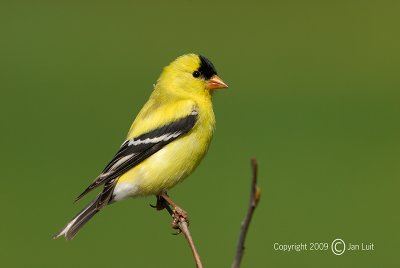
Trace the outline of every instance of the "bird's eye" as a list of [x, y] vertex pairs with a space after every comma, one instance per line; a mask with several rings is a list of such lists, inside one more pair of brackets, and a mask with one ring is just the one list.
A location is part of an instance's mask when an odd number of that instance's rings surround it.
[[200, 76], [200, 72], [198, 71], [194, 71], [192, 75], [194, 76], [192, 77], [198, 78]]

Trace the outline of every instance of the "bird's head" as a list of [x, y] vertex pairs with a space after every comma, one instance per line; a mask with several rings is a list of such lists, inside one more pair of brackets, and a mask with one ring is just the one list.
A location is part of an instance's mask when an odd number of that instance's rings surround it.
[[213, 90], [218, 89], [227, 88], [228, 86], [224, 83], [222, 79], [218, 77], [217, 72], [213, 64], [208, 59], [203, 56], [195, 54], [185, 54], [187, 55], [180, 56], [166, 67], [164, 69], [157, 83], [159, 85], [172, 93], [183, 94], [198, 95], [200, 94], [210, 96]]

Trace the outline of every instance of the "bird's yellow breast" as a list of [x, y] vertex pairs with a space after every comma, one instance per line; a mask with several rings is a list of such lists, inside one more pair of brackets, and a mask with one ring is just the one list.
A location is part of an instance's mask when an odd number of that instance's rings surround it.
[[212, 138], [215, 124], [215, 119], [212, 107], [211, 102], [204, 99], [196, 102], [196, 107], [198, 111], [198, 118], [194, 127], [190, 132], [170, 143], [135, 167], [122, 175], [119, 179], [115, 189], [115, 199], [122, 199], [126, 197], [133, 196], [155, 195], [162, 191], [166, 191], [174, 186], [192, 173], [204, 156], [207, 151]]

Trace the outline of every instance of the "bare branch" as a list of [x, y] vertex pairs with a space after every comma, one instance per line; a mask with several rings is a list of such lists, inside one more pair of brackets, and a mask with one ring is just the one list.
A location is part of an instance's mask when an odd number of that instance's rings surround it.
[[[165, 193], [160, 193], [157, 197], [157, 202], [156, 206], [151, 206], [159, 210], [166, 209], [173, 219], [172, 226], [173, 228], [178, 230], [183, 233], [188, 243], [193, 255], [197, 268], [202, 268], [203, 266], [188, 227], [188, 220], [187, 213], [177, 206], [169, 196]], [[261, 192], [257, 185], [257, 171], [258, 165], [256, 159], [252, 157], [251, 162], [252, 174], [250, 198], [249, 204], [246, 215], [241, 224], [241, 229], [235, 257], [233, 262], [231, 268], [239, 268], [244, 253], [245, 245], [244, 247], [245, 241], [252, 217], [260, 199]]]
[[198, 268], [202, 268], [203, 266], [198, 253], [195, 246], [186, 221], [182, 221], [184, 222], [179, 223], [179, 227], [182, 232], [187, 240], [190, 247], [192, 251], [193, 256], [195, 260], [196, 266]]
[[257, 160], [252, 157], [251, 162], [252, 173], [251, 188], [249, 206], [245, 217], [241, 225], [241, 230], [238, 243], [235, 257], [233, 262], [231, 268], [239, 268], [241, 263], [245, 248], [245, 241], [246, 237], [252, 217], [256, 207], [260, 199], [261, 192], [257, 185]]
[[203, 268], [203, 266], [193, 240], [190, 232], [188, 226], [188, 218], [186, 212], [179, 208], [166, 193], [162, 193], [159, 197], [161, 197], [165, 202], [164, 206], [169, 213], [173, 219], [172, 226], [175, 229], [179, 229], [184, 235], [191, 249], [196, 265], [197, 268]]

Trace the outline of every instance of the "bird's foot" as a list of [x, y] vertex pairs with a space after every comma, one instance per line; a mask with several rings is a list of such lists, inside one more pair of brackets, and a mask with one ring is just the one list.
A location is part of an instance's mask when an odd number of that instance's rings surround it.
[[160, 210], [161, 210], [165, 209], [168, 205], [165, 200], [161, 195], [157, 195], [156, 198], [157, 198], [156, 203], [156, 205], [154, 205], [150, 204], [151, 207], [154, 208], [159, 211]]
[[175, 206], [173, 210], [172, 211], [172, 215], [173, 220], [171, 224], [172, 228], [178, 230], [177, 234], [181, 233], [181, 230], [179, 224], [183, 222], [186, 222], [188, 226], [189, 224], [189, 218], [187, 212], [182, 209], [179, 207]]
[[157, 209], [158, 210], [166, 209], [169, 213], [173, 219], [171, 224], [172, 228], [178, 230], [178, 232], [174, 234], [178, 234], [181, 232], [180, 227], [180, 223], [186, 222], [187, 225], [189, 225], [189, 220], [187, 212], [182, 209], [176, 205], [174, 201], [170, 198], [166, 192], [162, 192], [155, 197], [157, 197], [157, 201], [156, 205], [151, 205], [152, 207]]

